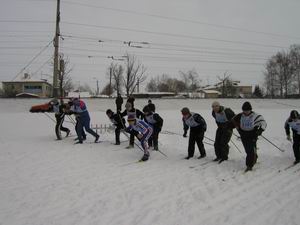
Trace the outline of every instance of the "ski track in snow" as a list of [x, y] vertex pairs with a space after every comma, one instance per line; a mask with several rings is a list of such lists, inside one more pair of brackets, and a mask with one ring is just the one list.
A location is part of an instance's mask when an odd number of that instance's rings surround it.
[[[23, 100], [19, 107], [16, 102], [0, 99], [0, 123], [2, 124], [0, 134], [0, 224], [19, 225], [81, 224], [126, 225], [196, 225], [200, 224], [211, 225], [265, 225], [286, 225], [299, 224], [300, 194], [300, 164], [285, 170], [294, 161], [291, 144], [285, 140], [283, 124], [290, 110], [286, 105], [299, 105], [299, 101], [293, 100], [279, 101], [257, 100], [253, 101], [253, 108], [267, 119], [268, 127], [264, 135], [286, 151], [282, 153], [275, 149], [262, 139], [258, 141], [258, 162], [253, 171], [245, 173], [245, 155], [241, 142], [231, 138], [243, 153], [239, 153], [231, 143], [229, 160], [222, 163], [211, 162], [214, 157], [213, 146], [205, 145], [208, 157], [198, 160], [199, 153], [196, 146], [194, 159], [186, 160], [188, 138], [184, 138], [179, 135], [160, 134], [160, 150], [169, 157], [152, 150], [149, 162], [135, 163], [143, 155], [139, 149], [125, 149], [128, 143], [124, 142], [119, 146], [113, 145], [114, 133], [100, 135], [101, 143], [93, 144], [93, 138], [89, 134], [87, 142], [81, 145], [73, 145], [74, 136], [66, 138], [61, 141], [55, 141], [54, 123], [40, 114], [31, 114], [26, 112], [27, 108], [41, 100]], [[160, 112], [165, 121], [163, 130], [182, 133], [182, 125], [179, 110], [186, 105], [204, 116], [208, 124], [207, 137], [214, 138], [215, 124], [211, 117], [210, 106], [211, 100], [192, 101], [177, 100], [168, 104], [165, 100], [157, 100], [157, 106], [163, 108]], [[92, 120], [110, 124], [103, 112], [99, 112], [99, 102], [89, 101], [87, 106], [98, 111], [91, 111]], [[242, 100], [219, 100], [227, 106], [231, 106], [238, 113]], [[106, 100], [98, 100], [108, 107], [110, 103]], [[121, 140], [126, 140], [125, 136], [121, 134]], [[71, 123], [64, 124], [72, 129]]]

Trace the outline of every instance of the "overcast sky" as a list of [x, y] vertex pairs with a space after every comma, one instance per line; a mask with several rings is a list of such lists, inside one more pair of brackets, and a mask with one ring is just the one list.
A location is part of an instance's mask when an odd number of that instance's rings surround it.
[[[86, 83], [95, 89], [97, 78], [100, 82], [101, 89], [108, 81], [107, 69], [111, 62], [124, 64], [122, 61], [114, 61], [108, 57], [121, 58], [126, 52], [135, 55], [137, 59], [147, 67], [148, 79], [165, 74], [179, 78], [179, 71], [196, 70], [202, 80], [202, 84], [214, 84], [217, 80], [217, 76], [223, 76], [224, 72], [231, 75], [232, 79], [239, 80], [244, 84], [262, 84], [264, 65], [267, 59], [278, 51], [287, 50], [291, 44], [300, 44], [300, 0], [145, 0], [61, 0], [61, 29], [60, 52], [70, 59], [73, 80], [76, 85]], [[0, 80], [6, 81], [11, 80], [42, 50], [50, 43], [54, 36], [55, 26], [56, 0], [1, 0], [0, 17]], [[23, 71], [34, 75], [37, 79], [42, 77], [51, 80], [52, 70], [50, 61], [54, 51], [52, 43]], [[136, 48], [125, 45], [124, 41], [131, 41], [132, 45], [141, 46], [143, 48]], [[137, 42], [148, 42], [149, 44], [141, 44]]]

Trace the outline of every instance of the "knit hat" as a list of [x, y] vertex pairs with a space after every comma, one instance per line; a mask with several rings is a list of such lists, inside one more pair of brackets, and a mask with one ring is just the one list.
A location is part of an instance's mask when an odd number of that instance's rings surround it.
[[113, 114], [113, 111], [111, 109], [107, 109], [106, 114]]
[[220, 104], [218, 101], [214, 101], [212, 104], [212, 107], [216, 107], [221, 105]]
[[183, 109], [182, 107], [181, 113], [184, 115], [190, 114], [190, 112], [189, 108], [185, 107]]
[[252, 106], [251, 106], [250, 102], [246, 101], [248, 102], [245, 102], [242, 106], [242, 110], [245, 111], [251, 111], [252, 110]]
[[150, 106], [146, 106], [143, 108], [143, 112], [146, 113], [150, 113], [151, 111], [149, 107]]
[[299, 114], [296, 110], [292, 110], [290, 114], [290, 118], [292, 119], [296, 119], [299, 118]]
[[128, 115], [127, 121], [132, 121], [136, 120], [136, 119], [135, 115]]

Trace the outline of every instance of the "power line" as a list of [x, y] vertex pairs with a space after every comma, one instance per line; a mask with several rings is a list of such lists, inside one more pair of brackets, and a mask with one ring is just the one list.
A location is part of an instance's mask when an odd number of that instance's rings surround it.
[[49, 23], [47, 24], [54, 23], [54, 21], [49, 21], [33, 20], [0, 20], [0, 23], [40, 23], [42, 24]]
[[222, 42], [234, 44], [238, 44], [254, 46], [266, 47], [279, 48], [288, 48], [286, 47], [274, 45], [269, 45], [257, 43], [248, 42], [240, 41], [235, 41], [220, 39], [211, 38], [196, 36], [187, 35], [175, 34], [163, 32], [159, 32], [143, 30], [128, 28], [115, 27], [111, 26], [95, 25], [86, 24], [82, 23], [66, 22], [61, 22], [64, 24], [77, 26], [90, 27], [103, 29], [116, 30], [128, 31], [133, 32], [151, 34], [166, 36], [174, 37], [187, 38], [197, 40], [204, 40], [209, 41]]
[[253, 33], [270, 36], [277, 37], [285, 38], [300, 39], [300, 37], [296, 37], [282, 34], [271, 33], [267, 32], [258, 31], [242, 28], [231, 26], [217, 24], [209, 23], [187, 19], [183, 19], [181, 18], [164, 16], [142, 12], [136, 12], [138, 11], [120, 9], [109, 7], [100, 6], [88, 4], [79, 3], [77, 2], [63, 1], [64, 4], [67, 4], [76, 5], [94, 8], [98, 8], [106, 10], [114, 11], [119, 12], [132, 14], [157, 18], [168, 20], [171, 20], [195, 24], [209, 26], [219, 28], [245, 32], [249, 33]]
[[[164, 46], [172, 47], [192, 48], [193, 50], [196, 49], [209, 49], [220, 50], [231, 51], [240, 52], [238, 51], [247, 52], [259, 53], [268, 54], [274, 54], [274, 52], [261, 51], [248, 49], [225, 48], [219, 47], [210, 47], [204, 46], [206, 47], [201, 46], [187, 45], [171, 44], [163, 43], [151, 42], [147, 42], [148, 44], [144, 47], [142, 47], [146, 49], [148, 48], [152, 48], [153, 45]], [[109, 39], [104, 38], [88, 37], [73, 35], [68, 35], [70, 34], [66, 35], [60, 35], [66, 39], [67, 41], [67, 38], [71, 38], [81, 40], [88, 40], [91, 42], [97, 42], [97, 44], [101, 43], [112, 42], [120, 43], [120, 44], [124, 45], [125, 40]], [[146, 42], [136, 41], [128, 41], [126, 42], [139, 43], [144, 43]], [[171, 49], [166, 49], [169, 50], [173, 50]], [[192, 51], [190, 50], [185, 50], [188, 51]]]
[[41, 55], [53, 42], [53, 40], [52, 40], [39, 52], [27, 63], [25, 67], [20, 70], [20, 72], [11, 80], [13, 81], [25, 70], [31, 65], [33, 61]]

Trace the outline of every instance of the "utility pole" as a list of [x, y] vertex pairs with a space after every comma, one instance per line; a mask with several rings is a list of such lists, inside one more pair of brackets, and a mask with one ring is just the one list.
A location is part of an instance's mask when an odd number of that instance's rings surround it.
[[53, 94], [52, 92], [53, 97], [58, 97], [59, 88], [58, 84], [59, 68], [59, 42], [60, 30], [59, 26], [60, 20], [60, 0], [57, 0], [57, 4], [56, 19], [56, 30], [54, 40], [54, 49], [55, 47], [54, 54], [54, 59], [53, 78]]
[[112, 84], [111, 86], [112, 80], [112, 67], [110, 67], [110, 77], [109, 90], [109, 97], [111, 97], [112, 91]]
[[61, 100], [62, 102], [62, 97], [63, 99], [65, 93], [64, 92], [63, 86], [65, 75], [65, 64], [64, 59], [61, 59], [59, 60], [60, 64], [59, 62], [60, 67], [59, 74], [59, 82], [60, 94]]
[[96, 84], [97, 82], [97, 87], [96, 94], [98, 97], [99, 93], [99, 82], [97, 78]]
[[137, 93], [139, 93], [139, 90], [140, 80], [141, 79], [137, 78]]

